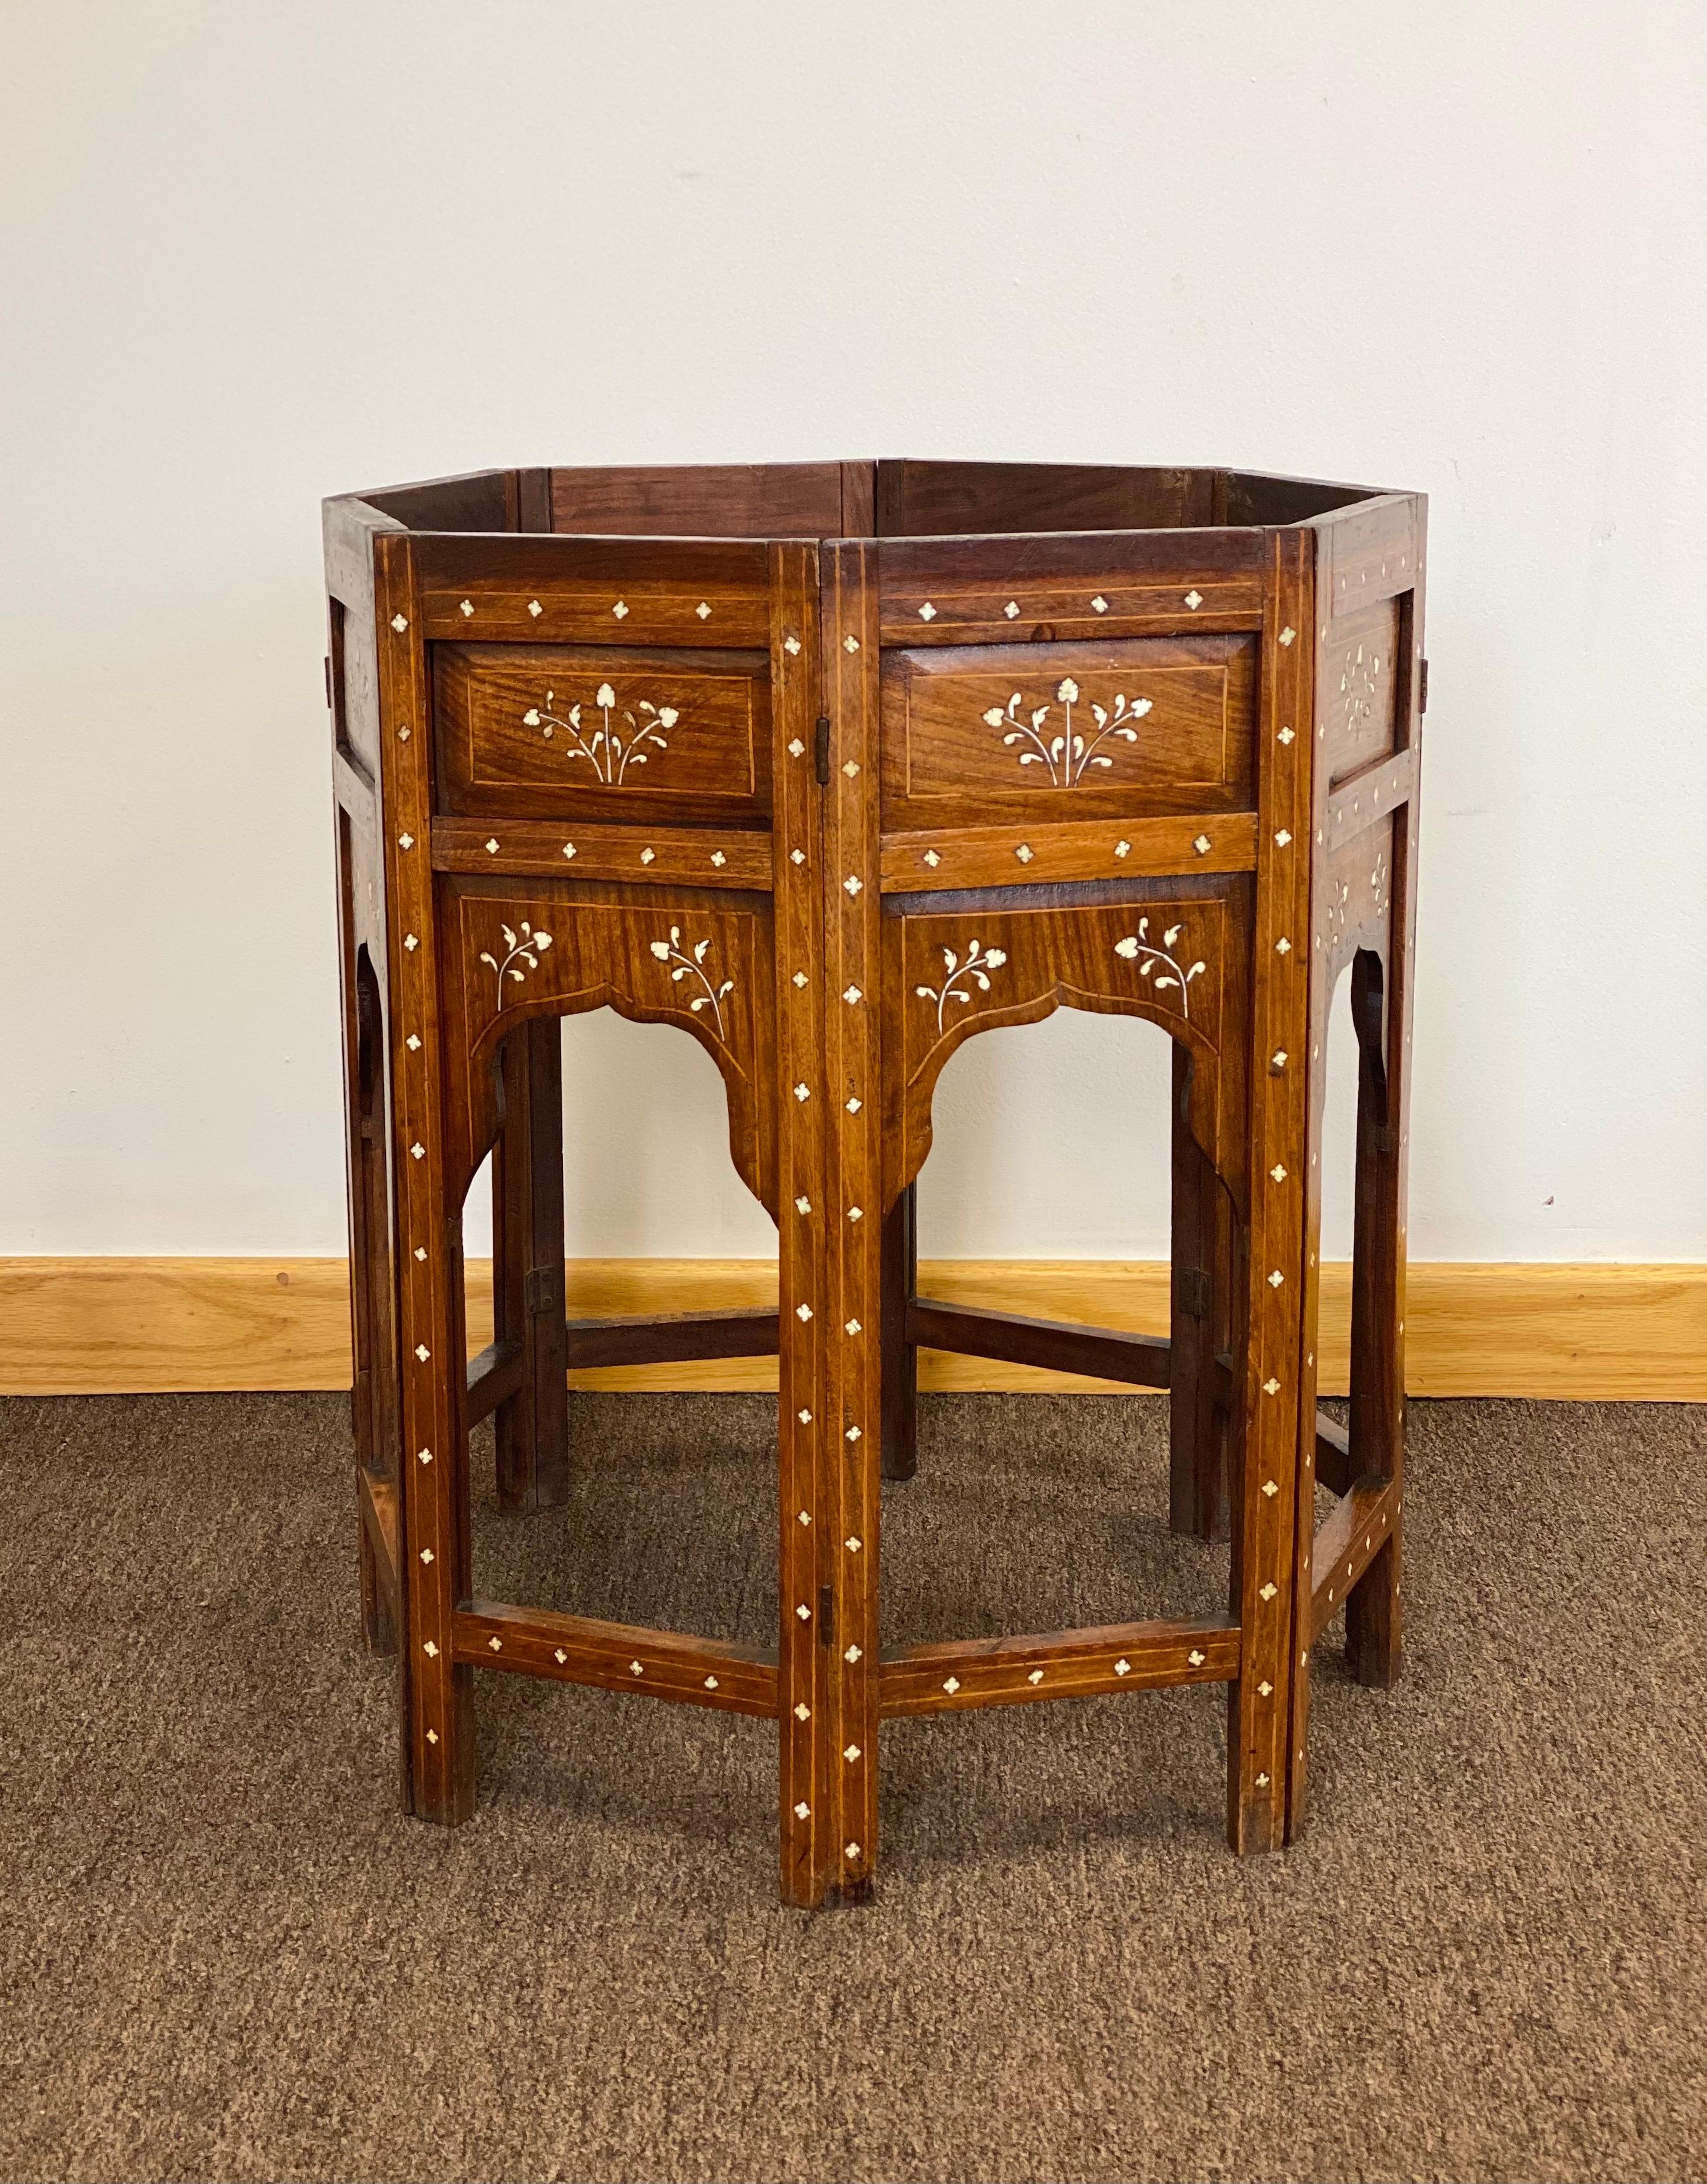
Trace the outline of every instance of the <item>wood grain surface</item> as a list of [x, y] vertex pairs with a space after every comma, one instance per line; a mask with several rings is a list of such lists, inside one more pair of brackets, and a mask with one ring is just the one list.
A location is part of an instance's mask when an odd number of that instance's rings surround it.
[[[36, 1395], [336, 1389], [350, 1385], [348, 1264], [341, 1258], [34, 1256], [0, 1259], [0, 1393]], [[1407, 1390], [1413, 1396], [1505, 1396], [1579, 1401], [1707, 1401], [1707, 1264], [1411, 1262], [1409, 1272], [1406, 1341]], [[921, 1292], [957, 1303], [1165, 1336], [1169, 1323], [1169, 1270], [1163, 1262], [923, 1260], [918, 1271]], [[568, 1312], [577, 1318], [767, 1307], [776, 1301], [775, 1266], [764, 1261], [638, 1259], [570, 1260], [565, 1278]], [[574, 1388], [727, 1390], [774, 1387], [776, 1361], [755, 1357], [571, 1373]], [[920, 1369], [924, 1389], [1140, 1391], [1130, 1388], [924, 1351]], [[1345, 1394], [1349, 1369], [1349, 1268], [1330, 1262], [1322, 1268], [1320, 1393]], [[477, 1351], [490, 1339], [490, 1262], [467, 1261], [469, 1341]]]

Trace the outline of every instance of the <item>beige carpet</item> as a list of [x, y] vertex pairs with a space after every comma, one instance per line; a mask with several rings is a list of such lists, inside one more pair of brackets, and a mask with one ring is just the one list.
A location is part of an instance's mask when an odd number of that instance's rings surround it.
[[[1318, 1676], [1310, 1830], [1287, 1855], [1237, 1863], [1221, 1843], [1222, 1699], [1205, 1691], [989, 1712], [886, 1730], [884, 1875], [875, 1905], [806, 1918], [774, 1901], [773, 1738], [764, 1724], [493, 1676], [480, 1685], [482, 1811], [454, 1835], [398, 1816], [387, 1674], [356, 1646], [345, 1406], [321, 1396], [14, 1401], [1, 1407], [0, 2176], [8, 2178], [759, 2179], [1682, 2179], [1705, 2175], [1702, 1474], [1707, 1413], [1682, 1409], [1438, 1402], [1413, 1411], [1407, 1677], [1390, 1696], [1350, 1686], [1327, 1638]], [[886, 1491], [887, 1583], [894, 1635], [1048, 1627], [1217, 1600], [1225, 1562], [1165, 1535], [1162, 1408], [1152, 1400], [986, 1396], [927, 1400], [919, 1480]], [[479, 1584], [508, 1596], [763, 1639], [773, 1617], [769, 1402], [757, 1397], [576, 1398], [577, 1503], [544, 1519], [477, 1518]]]

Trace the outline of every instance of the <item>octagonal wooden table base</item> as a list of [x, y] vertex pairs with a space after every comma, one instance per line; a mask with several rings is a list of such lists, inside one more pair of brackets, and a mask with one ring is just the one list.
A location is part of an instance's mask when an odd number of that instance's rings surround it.
[[[1311, 1646], [1341, 1607], [1358, 1676], [1386, 1684], [1399, 1664], [1405, 1156], [1425, 513], [1421, 496], [1229, 473], [900, 462], [722, 470], [497, 472], [332, 500], [326, 511], [349, 1138], [361, 1585], [369, 1643], [397, 1657], [403, 1798], [421, 1817], [455, 1823], [472, 1811], [475, 1670], [510, 1670], [765, 1716], [778, 1726], [782, 1893], [800, 1904], [867, 1893], [877, 1865], [879, 1724], [895, 1715], [1208, 1681], [1229, 1691], [1229, 1841], [1241, 1852], [1280, 1845], [1301, 1823]], [[1174, 1528], [1233, 1542], [1226, 1609], [1202, 1618], [890, 1648], [879, 1644], [879, 1476], [913, 1468], [914, 1352], [922, 1344], [1168, 1389]], [[1065, 1006], [1147, 1019], [1173, 1039], [1173, 1306], [1168, 1341], [968, 1310], [916, 1295], [912, 1187], [929, 1149], [932, 1088], [958, 1045]], [[565, 1374], [570, 1366], [777, 1352], [780, 1357], [778, 1645], [764, 1651], [471, 1596], [467, 1433], [494, 1416], [500, 1496], [516, 1507], [560, 1501], [567, 1487]], [[594, 1323], [565, 1321], [560, 1017], [604, 1006], [698, 1039], [725, 1083], [733, 1160], [779, 1229], [778, 1312]], [[1320, 1139], [1329, 1003], [1348, 966], [1359, 1051], [1353, 1387], [1348, 1430], [1318, 1416], [1314, 1384]], [[494, 1154], [494, 1341], [466, 1365], [460, 1243], [463, 1199], [488, 1150]], [[1315, 1485], [1339, 1498], [1314, 1529]]]

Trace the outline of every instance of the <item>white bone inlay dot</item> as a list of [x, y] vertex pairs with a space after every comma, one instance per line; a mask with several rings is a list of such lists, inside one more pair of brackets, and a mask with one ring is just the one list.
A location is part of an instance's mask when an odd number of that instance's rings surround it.
[[851, 985], [845, 990], [843, 996], [844, 1000], [850, 1005], [856, 1005], [862, 998], [862, 989], [856, 985]]
[[811, 1718], [811, 1709], [804, 1702], [798, 1702], [794, 1710], [796, 1719], [803, 1723]]
[[704, 1687], [709, 1690], [716, 1690], [718, 1686], [718, 1679], [713, 1674], [708, 1674], [704, 1680]]
[[1276, 1379], [1271, 1377], [1263, 1384], [1264, 1392], [1272, 1397], [1278, 1393], [1280, 1384]]
[[933, 850], [923, 852], [923, 861], [929, 866], [934, 869], [940, 863], [940, 855]]
[[1270, 1779], [1265, 1771], [1258, 1774], [1255, 1779], [1255, 1786], [1260, 1789], [1268, 1786]]
[[1262, 1490], [1266, 1497], [1272, 1498], [1278, 1493], [1278, 1487], [1276, 1482], [1271, 1479], [1264, 1482]]
[[406, 744], [410, 738], [410, 731], [408, 726], [401, 726], [398, 730], [398, 739], [401, 742]]
[[428, 1256], [425, 1246], [416, 1246], [414, 1252], [414, 1256], [417, 1262], [424, 1263]]
[[843, 883], [845, 891], [852, 898], [856, 897], [862, 889], [863, 883], [856, 875], [850, 875]]
[[[843, 1758], [851, 1763], [857, 1762], [862, 1756], [861, 1747], [855, 1744], [851, 1744], [844, 1749]], [[850, 1845], [850, 1854], [857, 1854], [858, 1845]]]
[[419, 938], [411, 933], [405, 936], [404, 944], [406, 951], [412, 953], [420, 946]]
[[428, 1448], [422, 1447], [417, 1453], [419, 1462], [423, 1465], [429, 1465], [432, 1460], [432, 1451]]
[[423, 1363], [429, 1361], [431, 1355], [430, 1350], [423, 1344], [417, 1346], [415, 1352], [418, 1360]]
[[1278, 641], [1282, 647], [1290, 647], [1296, 637], [1296, 632], [1289, 624], [1280, 632]]
[[958, 1679], [951, 1674], [943, 1683], [942, 1687], [944, 1691], [951, 1696], [957, 1692], [961, 1686]]
[[1035, 1669], [1029, 1673], [1028, 1680], [1034, 1686], [1040, 1684], [1043, 1679], [1044, 1671], [1040, 1669]]
[[429, 1728], [426, 1733], [426, 1737], [429, 1744], [435, 1745], [439, 1741], [438, 1733], [435, 1730]]
[[433, 1640], [428, 1639], [424, 1645], [424, 1651], [429, 1658], [437, 1658], [439, 1650]]
[[721, 868], [727, 861], [726, 854], [721, 850], [712, 852], [711, 861], [714, 867]]
[[1277, 1589], [1272, 1581], [1267, 1581], [1259, 1590], [1259, 1596], [1265, 1602], [1272, 1600], [1275, 1596]]
[[471, 601], [466, 598], [460, 602], [459, 611], [466, 618], [473, 616], [475, 610]]
[[399, 846], [406, 851], [414, 846], [414, 837], [406, 831], [399, 837]]
[[845, 1662], [851, 1665], [857, 1663], [862, 1657], [861, 1648], [855, 1643], [846, 1649], [843, 1657]]
[[1278, 847], [1283, 848], [1288, 845], [1292, 838], [1288, 830], [1283, 828], [1276, 832], [1275, 838], [1275, 843]]
[[1009, 599], [1003, 610], [1005, 616], [1011, 620], [1016, 618], [1021, 611], [1016, 600]]
[[1029, 844], [1022, 843], [1015, 851], [1016, 858], [1024, 864], [1029, 863], [1032, 860], [1034, 854]]
[[1114, 1665], [1114, 1673], [1118, 1676], [1124, 1676], [1130, 1673], [1130, 1664], [1129, 1660], [1123, 1658], [1117, 1660]]
[[1284, 1166], [1277, 1163], [1270, 1172], [1271, 1178], [1276, 1184], [1285, 1181], [1287, 1173]]
[[853, 635], [850, 634], [844, 638], [844, 649], [851, 655], [857, 653], [860, 649], [859, 641]]
[[411, 1156], [418, 1161], [425, 1157], [425, 1147], [418, 1142], [411, 1145], [410, 1150]]
[[856, 1841], [850, 1841], [845, 1847], [845, 1858], [850, 1861], [857, 1860], [861, 1854], [861, 1847]]
[[399, 612], [392, 618], [391, 626], [394, 631], [400, 634], [406, 631], [408, 625], [407, 618]]
[[797, 759], [803, 755], [806, 747], [802, 740], [796, 737], [790, 741], [787, 747], [790, 755]]
[[496, 838], [489, 838], [484, 845], [488, 853], [494, 855], [498, 853], [500, 845]]
[[489, 1649], [496, 1652], [502, 1650], [502, 1641], [498, 1636], [494, 1635], [488, 1641]]
[[1284, 1275], [1279, 1269], [1272, 1271], [1267, 1279], [1269, 1287], [1277, 1290], [1284, 1284]]
[[1185, 594], [1185, 604], [1194, 611], [1202, 604], [1202, 595], [1194, 589]]
[[794, 1095], [798, 1101], [804, 1103], [810, 1096], [810, 1088], [803, 1082], [794, 1086]]
[[810, 1214], [812, 1209], [811, 1201], [807, 1196], [802, 1195], [798, 1196], [795, 1201], [797, 1212], [803, 1215]]
[[1201, 1651], [1194, 1649], [1188, 1655], [1188, 1663], [1194, 1667], [1202, 1666], [1206, 1658]]
[[850, 1443], [856, 1443], [862, 1437], [862, 1429], [855, 1424], [848, 1429], [845, 1437]]
[[796, 1818], [803, 1821], [810, 1816], [810, 1805], [802, 1800], [795, 1806], [794, 1810]]
[[708, 618], [711, 611], [708, 603], [702, 599], [695, 610], [697, 616], [703, 621]]
[[649, 866], [655, 859], [655, 852], [650, 846], [641, 851], [640, 861], [644, 866]]
[[1283, 935], [1276, 943], [1275, 951], [1284, 956], [1291, 951], [1291, 944], [1288, 937]]
[[845, 762], [841, 769], [845, 776], [851, 780], [856, 777], [861, 770], [857, 762], [850, 760]]
[[423, 1548], [420, 1554], [420, 1558], [425, 1565], [430, 1565], [434, 1559], [433, 1552], [431, 1548]]
[[412, 1052], [419, 1050], [421, 1044], [418, 1035], [411, 1034], [405, 1043], [409, 1050]]
[[862, 1209], [856, 1205], [848, 1210], [847, 1217], [850, 1222], [856, 1222], [862, 1217]]
[[575, 845], [572, 841], [565, 844], [562, 853], [566, 860], [572, 860], [577, 853]]
[[851, 1115], [859, 1112], [862, 1104], [857, 1096], [851, 1096], [845, 1104], [846, 1112]]
[[811, 1609], [805, 1602], [798, 1605], [795, 1612], [798, 1618], [803, 1622], [811, 1621]]
[[851, 1535], [845, 1541], [845, 1546], [848, 1552], [856, 1553], [861, 1551], [862, 1542], [857, 1535]]
[[804, 972], [798, 971], [793, 975], [792, 983], [797, 989], [804, 989], [809, 983], [807, 976]]
[[932, 603], [928, 600], [920, 606], [918, 611], [920, 619], [927, 622], [935, 618], [936, 611]]
[[1265, 1699], [1271, 1695], [1273, 1687], [1271, 1684], [1265, 1680], [1259, 1683], [1258, 1687], [1259, 1695]]
[[537, 619], [543, 612], [542, 605], [536, 597], [528, 603], [527, 610], [531, 616]]
[[1114, 855], [1118, 859], [1123, 859], [1130, 854], [1130, 845], [1128, 841], [1123, 839], [1117, 842], [1114, 850]]
[[806, 859], [804, 852], [797, 849], [790, 852], [790, 861], [798, 866], [804, 865]]
[[567, 1654], [562, 1648], [555, 1649], [554, 1657], [560, 1665], [566, 1663]]
[[803, 1304], [796, 1307], [796, 1316], [803, 1323], [810, 1321], [813, 1315], [810, 1306]]
[[1194, 841], [1192, 845], [1197, 853], [1200, 855], [1207, 855], [1212, 846], [1209, 838], [1201, 833]]
[[1099, 593], [1091, 599], [1091, 604], [1094, 611], [1100, 615], [1107, 612], [1108, 604], [1105, 598]]
[[614, 617], [619, 620], [625, 618], [629, 611], [624, 600], [619, 599], [613, 607], [612, 610]]
[[856, 1318], [850, 1318], [845, 1324], [845, 1332], [851, 1337], [857, 1335], [862, 1330], [862, 1323]]
[[1283, 726], [1278, 733], [1278, 739], [1282, 745], [1290, 745], [1295, 738], [1292, 728], [1289, 726]]

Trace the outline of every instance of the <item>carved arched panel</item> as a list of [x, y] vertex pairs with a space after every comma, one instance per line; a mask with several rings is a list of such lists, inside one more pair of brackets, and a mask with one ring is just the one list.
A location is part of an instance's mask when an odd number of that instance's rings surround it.
[[774, 1217], [776, 1206], [775, 1127], [766, 1090], [773, 1081], [772, 932], [769, 898], [700, 890], [672, 894], [622, 888], [554, 887], [549, 881], [494, 879], [456, 883], [443, 905], [452, 937], [446, 951], [447, 1070], [462, 1172], [455, 1183], [460, 1193], [502, 1123], [495, 1061], [499, 1045], [516, 1024], [539, 1015], [565, 1016], [607, 1006], [631, 1020], [678, 1024], [706, 1047], [723, 1078], [728, 1106], [731, 1156], [741, 1178]]
[[1316, 875], [1313, 946], [1319, 962], [1321, 988], [1330, 996], [1343, 969], [1361, 947], [1370, 950], [1387, 964], [1392, 891], [1392, 818], [1389, 815], [1351, 836], [1325, 857]]
[[1060, 1006], [1143, 1017], [1160, 1026], [1192, 1056], [1187, 1113], [1191, 1132], [1241, 1208], [1243, 1205], [1250, 886], [1237, 877], [1163, 883], [1124, 889], [1118, 900], [1080, 889], [1034, 890], [998, 905], [960, 896], [921, 898], [885, 921], [886, 1042], [892, 1042], [885, 1132], [896, 1150], [884, 1189], [890, 1199], [916, 1178], [930, 1149], [933, 1090], [950, 1055], [979, 1032], [1041, 1021]]

